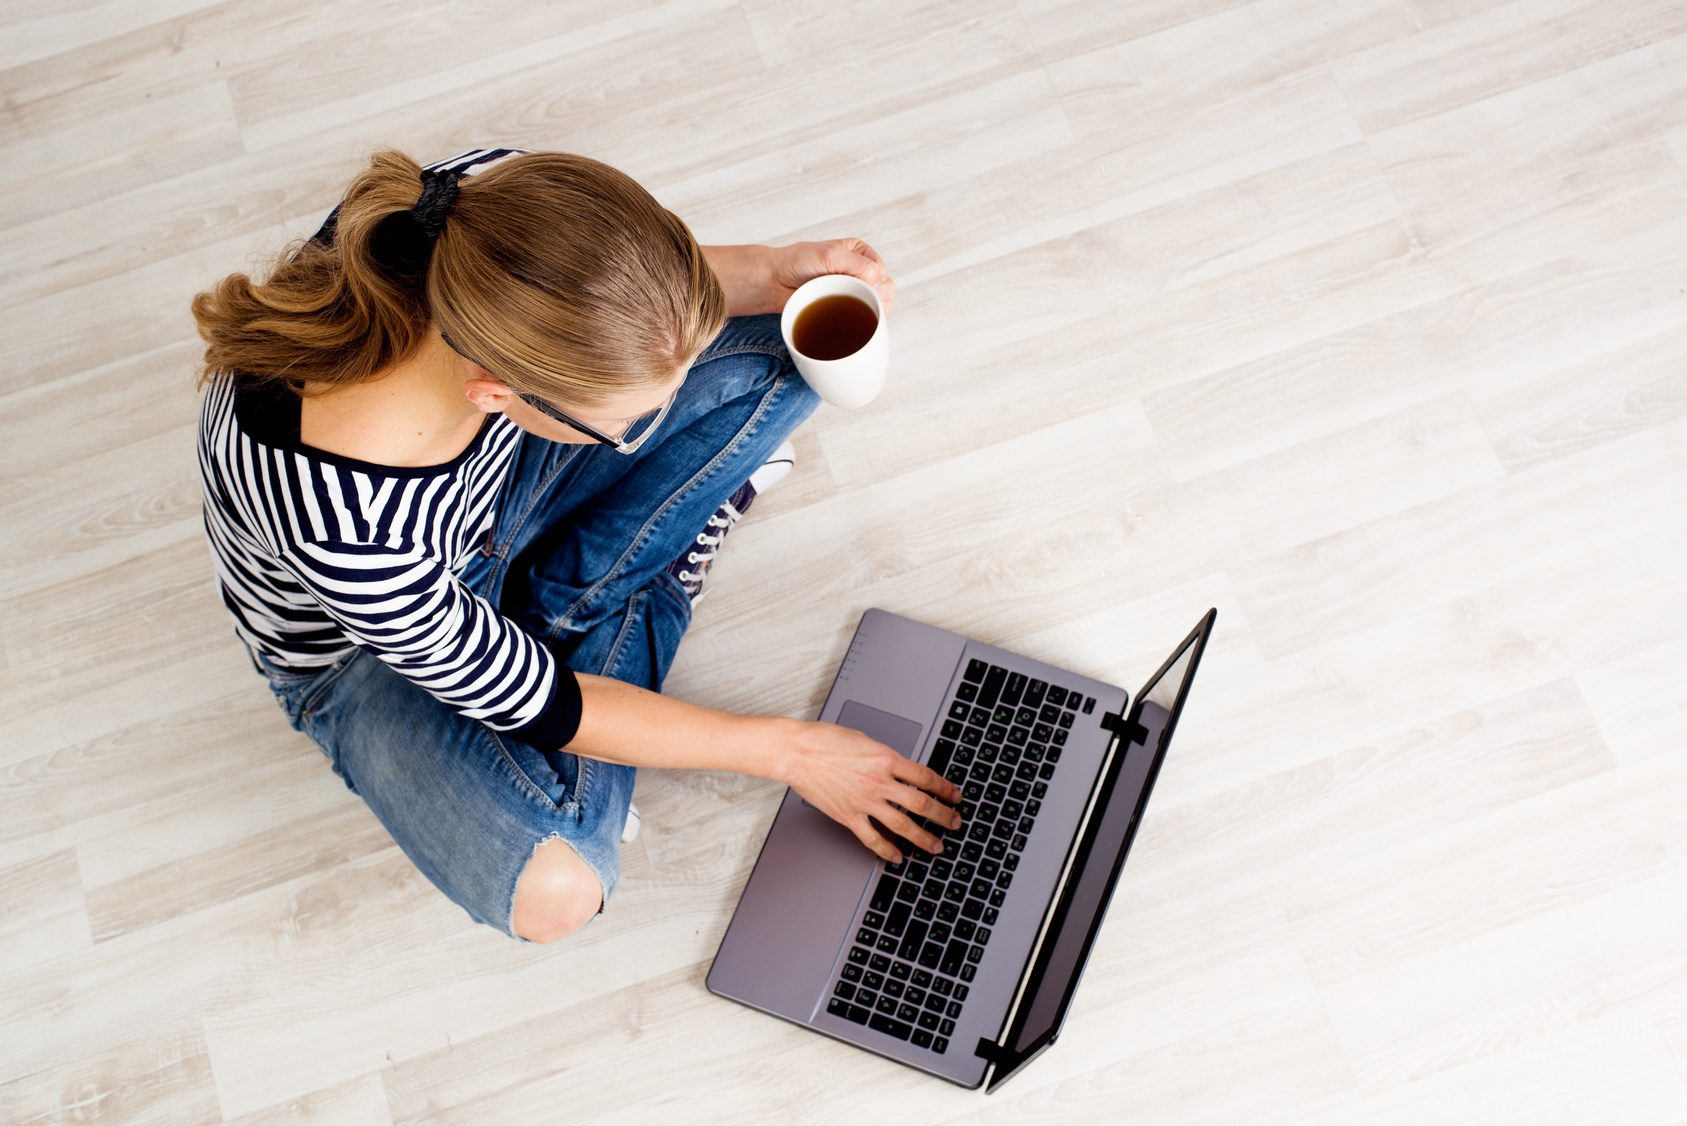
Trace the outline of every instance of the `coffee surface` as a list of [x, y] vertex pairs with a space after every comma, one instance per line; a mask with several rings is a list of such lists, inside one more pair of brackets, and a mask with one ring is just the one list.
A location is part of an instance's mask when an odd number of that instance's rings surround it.
[[858, 298], [844, 294], [820, 297], [798, 313], [792, 328], [792, 340], [797, 350], [807, 357], [817, 360], [836, 360], [851, 355], [866, 344], [877, 328], [877, 317], [872, 307]]

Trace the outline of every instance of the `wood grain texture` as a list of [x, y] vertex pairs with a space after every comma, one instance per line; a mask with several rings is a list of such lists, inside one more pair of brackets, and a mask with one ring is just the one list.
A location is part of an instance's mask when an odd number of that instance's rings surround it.
[[[783, 1122], [1084, 1123], [1088, 1122], [1390, 1124], [1687, 1121], [1687, 515], [1687, 18], [1672, 0], [862, 0], [568, 0], [558, 3], [357, 0], [317, 9], [277, 0], [0, 0], [0, 217], [8, 255], [0, 279], [0, 779], [0, 1121], [328, 1124]], [[626, 169], [711, 241], [867, 237], [900, 278], [890, 384], [867, 410], [821, 409], [797, 435], [798, 469], [734, 531], [666, 686], [674, 696], [760, 714], [815, 715], [861, 611], [877, 605], [1133, 688], [1208, 605], [1220, 627], [1061, 1041], [995, 1097], [962, 1091], [710, 996], [702, 984], [782, 789], [728, 773], [641, 772], [642, 828], [605, 915], [560, 947], [520, 946], [473, 924], [423, 880], [305, 738], [290, 729], [230, 632], [202, 535], [194, 458], [192, 294], [309, 234], [375, 145], [433, 158], [481, 143], [578, 150]]]

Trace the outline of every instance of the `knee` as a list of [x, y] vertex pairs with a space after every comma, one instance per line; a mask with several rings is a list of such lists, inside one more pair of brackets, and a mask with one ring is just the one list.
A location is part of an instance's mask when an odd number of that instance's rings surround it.
[[551, 839], [538, 846], [519, 879], [513, 907], [511, 929], [518, 936], [534, 943], [552, 943], [578, 931], [595, 916], [602, 904], [602, 890], [595, 872], [561, 839]]

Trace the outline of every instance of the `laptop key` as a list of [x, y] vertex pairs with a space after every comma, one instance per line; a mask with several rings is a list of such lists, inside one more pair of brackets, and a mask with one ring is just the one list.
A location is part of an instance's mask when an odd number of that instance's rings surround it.
[[915, 1006], [924, 1006], [929, 995], [924, 989], [911, 984], [906, 990], [903, 997], [906, 1002]]
[[1012, 879], [1012, 872], [1004, 872], [997, 878], [996, 883], [999, 888], [1006, 889], [1010, 888]]
[[930, 1030], [937, 1030], [940, 1026], [942, 1019], [936, 1013], [930, 1012], [921, 1012], [915, 1014], [920, 1027]]
[[1047, 787], [1045, 782], [1040, 782], [1033, 783], [1031, 788], [1032, 796], [1037, 799], [1041, 799], [1046, 796]]
[[893, 963], [889, 972], [891, 977], [905, 982], [910, 976], [912, 968], [908, 963], [899, 961]]
[[847, 1001], [853, 998], [855, 991], [855, 986], [847, 981], [839, 981], [836, 986], [834, 992], [836, 996]]
[[[849, 1004], [841, 998], [834, 997], [829, 1003], [827, 1011], [832, 1015], [846, 1019], [854, 1019], [850, 1014], [850, 1010], [859, 1008]], [[865, 1010], [860, 1010], [863, 1015], [857, 1023], [863, 1023], [866, 1019]]]
[[952, 940], [947, 946], [939, 969], [943, 974], [952, 976], [956, 974], [963, 966], [968, 947], [967, 943], [956, 940]]
[[849, 962], [858, 965], [866, 963], [871, 955], [869, 950], [865, 949], [861, 946], [853, 946], [848, 955]]
[[1002, 698], [1005, 702], [1015, 705], [1019, 704], [1028, 679], [1023, 673], [1010, 673], [1003, 688]]
[[935, 942], [928, 941], [923, 945], [919, 958], [919, 964], [933, 970], [939, 966], [944, 950], [943, 946]]
[[929, 988], [933, 979], [931, 974], [923, 970], [915, 970], [912, 975], [912, 982], [914, 986], [922, 989]]
[[878, 994], [862, 988], [857, 991], [855, 998], [855, 1002], [860, 1005], [870, 1008], [878, 1002]]
[[1007, 677], [1007, 672], [1003, 667], [991, 665], [981, 685], [979, 695], [979, 702], [982, 706], [994, 708]]
[[980, 683], [984, 680], [989, 668], [988, 663], [975, 658], [969, 660], [968, 666], [963, 676], [964, 681], [974, 683]]
[[928, 941], [932, 943], [943, 944], [949, 940], [951, 933], [951, 927], [942, 921], [931, 924], [928, 934]]
[[987, 786], [984, 796], [985, 800], [998, 804], [1007, 798], [1007, 787], [1000, 783], [992, 783]]
[[1051, 778], [1055, 770], [1055, 764], [1052, 762], [1045, 762], [1038, 773], [1042, 779], [1046, 779]]
[[944, 1054], [949, 1044], [948, 1038], [938, 1037], [933, 1042], [931, 1050], [938, 1054]]
[[933, 1041], [932, 1034], [926, 1030], [920, 1029], [915, 1029], [911, 1036], [911, 1042], [916, 1046], [923, 1048], [929, 1048]]
[[966, 957], [969, 962], [975, 963], [981, 960], [984, 950], [982, 946], [977, 945], [973, 945], [968, 948]]
[[858, 930], [855, 941], [860, 944], [870, 946], [874, 944], [878, 937], [874, 931], [864, 928]]
[[898, 1007], [899, 1003], [896, 999], [888, 996], [881, 996], [874, 1007], [878, 1012], [888, 1015], [894, 1015]]
[[[1015, 776], [1015, 768], [1006, 764], [997, 764], [991, 774], [992, 781], [1005, 785], [1013, 780]], [[1021, 767], [1028, 765], [1021, 763]]]
[[1046, 699], [1049, 704], [1058, 707], [1064, 705], [1067, 693], [1065, 689], [1051, 685], [1048, 689], [1046, 695]]
[[952, 754], [955, 748], [954, 744], [947, 740], [939, 739], [936, 743], [932, 754], [926, 764], [928, 768], [939, 774], [943, 774], [947, 768]]
[[908, 926], [897, 953], [900, 958], [911, 961], [916, 958], [926, 937], [928, 927], [926, 923], [919, 921], [912, 921]]
[[896, 890], [896, 899], [911, 902], [919, 897], [921, 890], [921, 885], [917, 882], [910, 880], [902, 883]]
[[1076, 718], [1075, 713], [1071, 711], [1063, 712], [1058, 722], [1061, 728], [1071, 728]]
[[971, 982], [976, 975], [976, 967], [969, 963], [962, 966], [960, 977], [964, 980], [962, 981]]
[[895, 896], [899, 881], [893, 876], [887, 875], [881, 876], [869, 905], [876, 911], [888, 911]]
[[1016, 799], [1023, 800], [1030, 796], [1030, 786], [1025, 780], [1017, 780], [1009, 787], [1009, 794]]
[[863, 976], [862, 987], [865, 989], [876, 990], [880, 989], [885, 980], [882, 973], [869, 971]]
[[912, 1026], [875, 1012], [869, 1019], [868, 1026], [876, 1031], [890, 1035], [902, 1040], [908, 1040], [913, 1030]]
[[988, 856], [999, 860], [1006, 854], [1007, 848], [1006, 842], [1000, 838], [993, 838], [985, 845], [985, 851]]
[[1016, 747], [1026, 745], [1030, 734], [1025, 727], [1015, 726], [1009, 730], [1007, 737], [1007, 742]]
[[869, 964], [869, 969], [876, 972], [882, 973], [888, 971], [890, 964], [890, 960], [881, 954], [875, 954], [871, 956]]
[[1032, 739], [1039, 743], [1046, 743], [1052, 738], [1054, 730], [1053, 725], [1046, 723], [1038, 723], [1032, 730], [1031, 735]]
[[[982, 741], [983, 733], [979, 728], [970, 725], [961, 729], [956, 736], [962, 744], [971, 747], [976, 747]], [[952, 720], [946, 723], [955, 723]], [[944, 734], [948, 734], [947, 729]]]
[[1028, 683], [1023, 700], [1023, 704], [1034, 708], [1040, 706], [1043, 701], [1048, 685], [1042, 681], [1033, 679]]
[[[947, 1013], [951, 1019], [957, 1018], [962, 1010], [962, 1006], [960, 1001], [951, 1001], [948, 1006]], [[964, 985], [957, 988], [965, 989]]]
[[948, 714], [950, 718], [964, 722], [966, 721], [970, 713], [971, 709], [965, 702], [957, 701], [951, 704]]
[[996, 744], [1002, 743], [1008, 735], [1008, 729], [999, 724], [991, 724], [985, 732], [985, 738], [988, 742]]
[[962, 904], [960, 909], [963, 916], [976, 921], [981, 916], [985, 904], [979, 899], [969, 898]]
[[993, 713], [988, 709], [981, 707], [971, 707], [967, 716], [958, 717], [974, 726], [982, 728], [989, 726], [993, 718]]
[[880, 936], [876, 942], [877, 949], [886, 954], [895, 954], [899, 945], [895, 937], [889, 936]]
[[963, 726], [960, 722], [951, 719], [945, 721], [941, 729], [943, 737], [951, 740], [959, 738], [963, 730]]
[[850, 982], [859, 982], [863, 976], [863, 971], [860, 965], [851, 962], [844, 965], [841, 972], [842, 978]]
[[945, 997], [934, 992], [927, 995], [924, 1005], [924, 1007], [933, 1011], [940, 1013], [944, 1012], [950, 1003]]
[[864, 916], [862, 920], [863, 926], [874, 929], [878, 929], [883, 927], [885, 920], [884, 916], [870, 909]]
[[1005, 900], [1005, 892], [999, 888], [991, 893], [989, 900], [991, 907], [1000, 908]]
[[1018, 726], [1029, 728], [1036, 724], [1038, 713], [1034, 707], [1022, 706], [1016, 710], [1014, 721]]
[[955, 988], [955, 983], [947, 978], [943, 977], [938, 977], [933, 982], [932, 989], [937, 993], [946, 997], [952, 994]]
[[1056, 729], [1053, 734], [1052, 743], [1057, 746], [1062, 746], [1066, 743], [1069, 733], [1066, 729]]
[[973, 941], [981, 947], [987, 945], [991, 935], [991, 929], [987, 927], [979, 927], [975, 933]]
[[935, 900], [941, 898], [944, 892], [946, 885], [943, 880], [934, 877], [926, 881], [921, 891], [925, 897]]
[[983, 913], [981, 921], [986, 925], [994, 926], [996, 924], [998, 915], [997, 909], [993, 908], [986, 908]]
[[940, 1022], [939, 1031], [945, 1036], [952, 1034], [955, 1028], [955, 1022], [951, 1019], [945, 1019]]
[[921, 1016], [921, 1010], [913, 1005], [903, 1002], [898, 1008], [896, 1015], [900, 1020], [912, 1022]]

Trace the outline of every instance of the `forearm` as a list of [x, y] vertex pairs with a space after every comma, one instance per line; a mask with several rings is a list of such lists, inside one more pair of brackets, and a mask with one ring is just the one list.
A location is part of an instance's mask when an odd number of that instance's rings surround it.
[[769, 247], [757, 245], [707, 246], [701, 248], [705, 258], [721, 283], [726, 299], [728, 316], [734, 317], [781, 311], [787, 291], [774, 284], [768, 256]]
[[634, 766], [723, 770], [789, 782], [789, 749], [801, 724], [794, 720], [744, 716], [690, 704], [613, 679], [577, 673], [582, 699], [580, 728], [566, 749], [585, 757]]
[[894, 862], [902, 854], [881, 833], [881, 827], [925, 849], [940, 850], [938, 837], [911, 819], [916, 815], [952, 829], [961, 823], [957, 814], [933, 795], [951, 803], [960, 801], [960, 787], [859, 732], [828, 723], [742, 716], [685, 703], [607, 678], [578, 673], [582, 702], [579, 729], [567, 749], [584, 757], [633, 766], [723, 770], [765, 777], [786, 783], [824, 813], [847, 827], [879, 855]]

